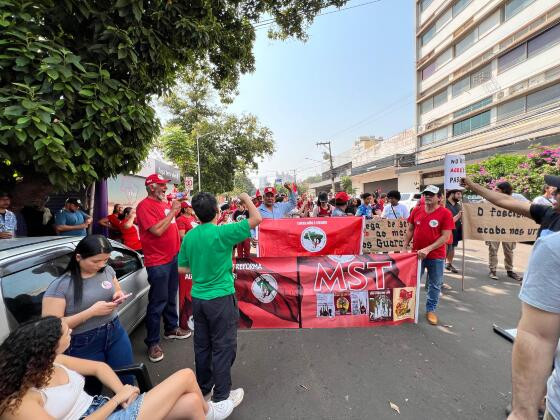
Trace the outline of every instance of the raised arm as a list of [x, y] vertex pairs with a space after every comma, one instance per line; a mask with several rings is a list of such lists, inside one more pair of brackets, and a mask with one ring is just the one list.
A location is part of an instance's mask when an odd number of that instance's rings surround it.
[[168, 229], [180, 208], [181, 205], [179, 201], [174, 200], [172, 203], [172, 207], [171, 210], [167, 216], [152, 226], [148, 229], [152, 234], [160, 238], [167, 229]]
[[246, 207], [249, 213], [248, 221], [251, 229], [253, 229], [257, 226], [262, 222], [262, 216], [259, 210], [255, 206], [252, 201], [250, 197], [247, 193], [243, 193], [238, 197], [241, 201]]
[[468, 178], [464, 178], [461, 183], [470, 189], [470, 190], [484, 198], [496, 206], [509, 210], [526, 217], [531, 217], [530, 210], [531, 202], [526, 202], [518, 200], [506, 194], [490, 190], [473, 182], [473, 181]]

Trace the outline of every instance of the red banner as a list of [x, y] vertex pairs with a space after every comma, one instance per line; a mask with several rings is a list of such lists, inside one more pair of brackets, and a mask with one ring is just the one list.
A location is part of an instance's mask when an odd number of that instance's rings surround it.
[[289, 257], [335, 255], [357, 255], [362, 253], [363, 218], [359, 217], [332, 217], [322, 218], [264, 219], [258, 228], [258, 257]]
[[419, 284], [418, 277], [418, 261], [416, 253], [401, 253], [397, 254], [376, 254], [349, 256], [331, 256], [308, 258], [298, 258], [298, 269], [302, 293], [301, 314], [303, 328], [371, 327], [381, 325], [395, 325], [405, 322], [416, 322], [417, 316]]
[[[240, 328], [325, 328], [370, 327], [382, 325], [398, 325], [402, 322], [417, 322], [419, 289], [417, 253], [399, 253], [395, 254], [378, 254], [312, 257], [262, 258], [239, 259], [235, 261], [234, 268], [236, 274], [235, 285], [240, 314]], [[180, 326], [192, 328], [192, 307], [190, 292], [192, 282], [189, 276], [180, 280]]]

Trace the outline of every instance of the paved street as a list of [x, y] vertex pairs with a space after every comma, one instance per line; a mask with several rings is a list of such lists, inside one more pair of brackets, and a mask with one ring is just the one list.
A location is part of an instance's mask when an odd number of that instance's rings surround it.
[[[519, 284], [506, 279], [503, 269], [503, 255], [500, 250], [499, 282], [487, 278], [487, 249], [482, 242], [470, 241], [467, 245], [466, 292], [460, 292], [460, 275], [446, 275], [446, 280], [454, 289], [444, 294], [439, 310], [440, 326], [434, 327], [426, 323], [422, 303], [420, 307], [421, 320], [418, 325], [364, 329], [300, 330], [292, 331], [279, 330], [239, 331], [238, 357], [233, 369], [234, 386], [244, 386], [246, 393], [244, 401], [230, 419], [450, 419], [505, 419], [504, 409], [511, 397], [510, 362], [512, 345], [492, 331], [493, 322], [508, 328], [514, 327], [518, 320], [520, 304], [517, 298]], [[147, 362], [153, 381], [158, 382], [177, 369], [184, 367], [194, 368], [194, 354], [190, 338], [185, 342], [165, 342], [166, 359], [158, 364]], [[145, 332], [143, 326], [132, 335], [136, 359], [146, 361], [143, 342]], [[521, 273], [526, 266], [531, 246], [519, 244], [515, 254], [516, 269]], [[389, 401], [400, 407], [400, 416], [390, 408]], [[457, 257], [456, 266], [461, 267]]]

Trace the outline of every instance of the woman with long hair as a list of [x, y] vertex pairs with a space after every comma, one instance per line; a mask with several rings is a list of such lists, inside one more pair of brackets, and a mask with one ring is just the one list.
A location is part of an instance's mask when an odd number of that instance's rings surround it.
[[[76, 420], [84, 418], [93, 419], [127, 420], [184, 419], [202, 420], [206, 419], [219, 420], [227, 418], [234, 408], [230, 399], [220, 403], [205, 402], [192, 370], [184, 369], [175, 373], [148, 392], [141, 394], [137, 387], [122, 384], [110, 367], [104, 363], [78, 359], [63, 354], [71, 344], [71, 330], [66, 322], [57, 317], [49, 316], [22, 324], [6, 338], [0, 346], [0, 418], [10, 420], [47, 419]], [[84, 391], [84, 376], [95, 376], [115, 395], [111, 398], [102, 395], [90, 396]]]
[[[91, 235], [85, 237], [78, 243], [65, 272], [51, 283], [44, 294], [42, 306], [42, 316], [52, 315], [62, 318], [73, 331], [72, 339], [66, 354], [80, 358], [106, 362], [114, 369], [129, 365], [134, 362], [131, 344], [127, 333], [120, 323], [117, 312], [118, 306], [124, 302], [127, 296], [122, 290], [112, 267], [107, 264], [113, 248], [108, 240], [103, 235]], [[125, 383], [133, 384], [133, 377], [122, 377]]]
[[122, 215], [119, 216], [120, 222], [120, 229], [124, 245], [142, 254], [142, 246], [139, 235], [139, 231], [137, 226], [135, 222], [136, 216], [136, 212], [134, 208], [130, 207], [126, 207], [123, 211]]

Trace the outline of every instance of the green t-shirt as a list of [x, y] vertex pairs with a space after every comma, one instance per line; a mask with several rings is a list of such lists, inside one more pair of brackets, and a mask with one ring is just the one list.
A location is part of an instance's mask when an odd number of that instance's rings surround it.
[[249, 223], [246, 219], [240, 222], [222, 225], [218, 226], [212, 223], [201, 224], [188, 232], [183, 241], [178, 256], [178, 266], [183, 267], [190, 267], [193, 280], [191, 296], [199, 299], [208, 300], [230, 295], [235, 293], [233, 276], [232, 255], [233, 246], [250, 237], [250, 228]]

